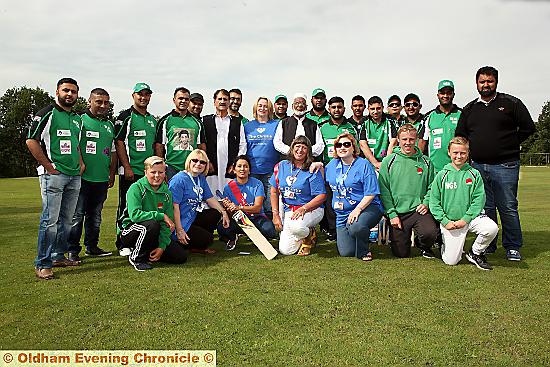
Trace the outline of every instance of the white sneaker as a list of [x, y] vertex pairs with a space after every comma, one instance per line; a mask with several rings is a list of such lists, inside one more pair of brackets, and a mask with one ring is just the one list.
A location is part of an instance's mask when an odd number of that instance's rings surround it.
[[119, 250], [119, 255], [122, 256], [126, 257], [130, 256], [131, 252], [131, 249], [129, 248], [123, 248]]

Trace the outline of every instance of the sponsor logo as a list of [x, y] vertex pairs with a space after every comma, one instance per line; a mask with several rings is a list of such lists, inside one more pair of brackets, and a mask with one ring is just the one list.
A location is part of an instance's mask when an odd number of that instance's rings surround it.
[[266, 129], [264, 128], [258, 128], [256, 129], [258, 133], [262, 134]]

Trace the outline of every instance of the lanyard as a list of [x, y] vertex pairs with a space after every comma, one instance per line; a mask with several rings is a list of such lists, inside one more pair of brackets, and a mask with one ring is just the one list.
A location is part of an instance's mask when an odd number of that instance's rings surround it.
[[289, 183], [288, 189], [292, 188], [292, 186], [297, 180], [297, 176], [299, 173], [301, 169], [299, 168], [296, 169], [296, 173], [293, 172], [293, 169], [291, 164], [291, 174], [290, 178], [287, 183]]
[[341, 159], [340, 160], [336, 168], [336, 178], [337, 188], [338, 192], [341, 196], [346, 197], [347, 190], [346, 188], [345, 181], [350, 170], [356, 160], [356, 159], [350, 164], [345, 173], [343, 173], [343, 167], [344, 165]]
[[193, 184], [193, 191], [197, 194], [197, 198], [199, 203], [202, 202], [202, 189], [200, 185], [200, 180], [198, 176], [196, 182], [194, 178], [189, 172], [186, 171], [186, 172], [189, 176], [190, 177]]

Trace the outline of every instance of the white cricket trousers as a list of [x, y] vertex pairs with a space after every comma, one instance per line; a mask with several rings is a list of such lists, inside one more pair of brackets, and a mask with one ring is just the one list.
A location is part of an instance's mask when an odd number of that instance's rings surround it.
[[477, 234], [476, 238], [472, 245], [472, 252], [477, 255], [482, 254], [496, 236], [498, 232], [498, 227], [496, 223], [486, 215], [482, 214], [475, 218], [466, 226], [460, 229], [448, 230], [442, 225], [440, 225], [443, 239], [443, 245], [441, 249], [442, 260], [449, 265], [455, 265], [459, 263], [462, 257], [463, 250], [467, 233], [470, 232]]
[[322, 219], [324, 215], [324, 208], [317, 208], [312, 211], [305, 214], [302, 218], [295, 220], [291, 220], [292, 211], [288, 211], [284, 212], [283, 227], [281, 234], [280, 232], [279, 252], [284, 255], [291, 255], [296, 253], [300, 247], [303, 239], [309, 235], [311, 227], [315, 227]]

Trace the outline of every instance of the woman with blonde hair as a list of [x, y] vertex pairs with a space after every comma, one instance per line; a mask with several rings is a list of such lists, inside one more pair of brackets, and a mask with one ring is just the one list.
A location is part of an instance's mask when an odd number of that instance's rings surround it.
[[221, 215], [223, 227], [229, 227], [229, 218], [227, 213], [213, 195], [206, 181], [206, 176], [209, 161], [205, 152], [200, 149], [195, 149], [188, 156], [185, 163], [185, 170], [178, 173], [169, 181], [169, 188], [173, 196], [175, 231], [172, 238], [189, 247], [192, 252], [207, 254], [214, 254], [215, 250], [208, 248], [214, 241], [213, 233]]

